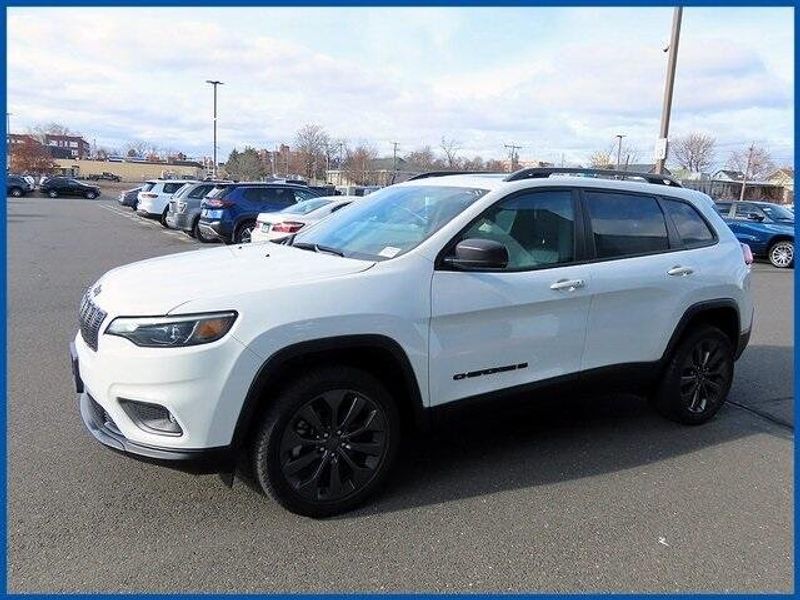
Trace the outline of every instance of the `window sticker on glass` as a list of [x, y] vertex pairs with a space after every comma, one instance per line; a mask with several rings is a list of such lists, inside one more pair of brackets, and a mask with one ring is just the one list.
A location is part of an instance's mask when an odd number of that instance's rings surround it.
[[402, 250], [399, 248], [389, 246], [386, 247], [378, 253], [380, 257], [381, 256], [389, 258], [392, 258]]

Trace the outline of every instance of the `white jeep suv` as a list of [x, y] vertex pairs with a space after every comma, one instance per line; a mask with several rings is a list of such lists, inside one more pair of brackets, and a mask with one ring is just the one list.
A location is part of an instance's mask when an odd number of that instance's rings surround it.
[[726, 399], [736, 361], [748, 342], [753, 314], [748, 255], [705, 196], [658, 175], [552, 169], [527, 169], [508, 175], [433, 173], [382, 190], [283, 242], [237, 245], [162, 257], [113, 269], [88, 289], [80, 308], [80, 329], [70, 350], [82, 417], [97, 441], [127, 454], [174, 463], [214, 460], [230, 475], [234, 459], [248, 457], [259, 485], [290, 511], [319, 517], [347, 510], [363, 500], [387, 478], [403, 431], [424, 424], [436, 408], [479, 397], [494, 402], [503, 394], [534, 399], [548, 388], [624, 389], [649, 395], [660, 413], [692, 425], [710, 420]]
[[168, 212], [168, 208], [169, 202], [173, 195], [185, 186], [189, 184], [197, 183], [196, 181], [183, 179], [179, 180], [150, 180], [145, 182], [137, 196], [138, 201], [136, 209], [139, 214], [152, 218], [158, 218], [163, 226], [167, 227], [166, 219]]

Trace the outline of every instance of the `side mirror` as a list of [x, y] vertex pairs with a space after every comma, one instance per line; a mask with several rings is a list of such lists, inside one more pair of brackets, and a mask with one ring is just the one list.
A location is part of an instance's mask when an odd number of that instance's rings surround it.
[[509, 257], [507, 248], [502, 244], [492, 240], [476, 238], [471, 238], [459, 242], [455, 247], [453, 255], [445, 258], [445, 263], [461, 269], [503, 269], [508, 265]]
[[749, 213], [747, 217], [750, 220], [761, 222], [766, 218], [762, 215], [755, 213]]

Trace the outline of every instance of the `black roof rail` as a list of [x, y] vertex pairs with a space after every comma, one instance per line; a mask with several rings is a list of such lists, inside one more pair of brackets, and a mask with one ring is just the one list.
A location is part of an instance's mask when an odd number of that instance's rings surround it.
[[573, 174], [588, 177], [616, 179], [643, 179], [648, 183], [676, 187], [682, 187], [680, 183], [672, 177], [664, 174], [647, 173], [619, 170], [583, 168], [540, 167], [542, 168], [526, 168], [513, 172], [503, 180], [507, 182], [522, 180], [526, 179], [547, 178], [555, 174]]
[[461, 171], [455, 170], [453, 171], [434, 171], [423, 173], [413, 176], [406, 180], [407, 181], [417, 180], [422, 179], [436, 177], [440, 177], [452, 175], [461, 175], [484, 174], [489, 174], [488, 172], [480, 171]]

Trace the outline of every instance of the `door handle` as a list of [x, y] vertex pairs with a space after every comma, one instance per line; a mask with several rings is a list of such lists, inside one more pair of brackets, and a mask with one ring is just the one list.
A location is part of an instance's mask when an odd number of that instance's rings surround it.
[[695, 271], [690, 267], [686, 267], [677, 265], [666, 272], [670, 276], [686, 276], [690, 275]]
[[550, 285], [550, 289], [558, 291], [558, 290], [573, 291], [578, 288], [584, 287], [585, 283], [584, 279], [576, 279], [570, 280], [566, 279], [562, 279], [557, 281]]

